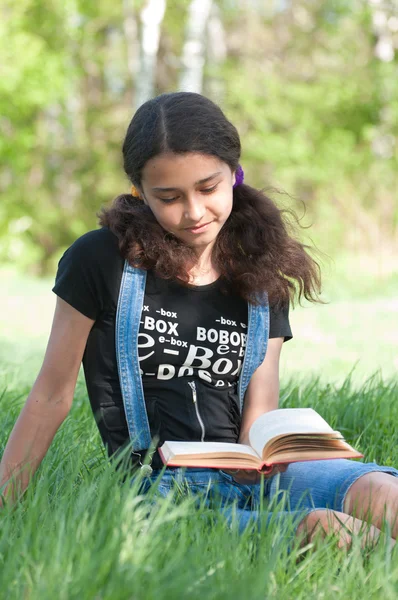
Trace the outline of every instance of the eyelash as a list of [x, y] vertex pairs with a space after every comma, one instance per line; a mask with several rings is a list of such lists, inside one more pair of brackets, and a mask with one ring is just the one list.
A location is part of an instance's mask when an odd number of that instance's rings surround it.
[[[218, 185], [219, 184], [217, 184], [213, 186], [213, 187], [201, 190], [201, 192], [205, 194], [209, 194], [215, 191]], [[166, 204], [171, 203], [177, 199], [179, 197], [174, 197], [172, 198], [166, 198], [168, 199], [162, 198], [161, 201]]]

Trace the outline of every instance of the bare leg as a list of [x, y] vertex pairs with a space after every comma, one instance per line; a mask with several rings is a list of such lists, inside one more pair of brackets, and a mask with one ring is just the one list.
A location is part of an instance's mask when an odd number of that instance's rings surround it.
[[373, 472], [364, 475], [357, 480], [350, 488], [346, 497], [344, 505], [344, 512], [372, 523], [375, 526], [380, 529], [385, 519], [391, 529], [391, 535], [395, 540], [398, 535], [398, 479], [388, 474], [380, 472]]
[[[338, 547], [341, 548], [349, 549], [352, 543], [352, 539], [353, 535], [363, 534], [361, 542], [362, 547], [374, 546], [377, 542], [380, 536], [380, 530], [374, 526], [370, 525], [363, 521], [341, 512], [328, 510], [316, 510], [309, 514], [300, 524], [297, 530], [297, 535], [304, 538], [304, 544], [312, 541], [319, 536], [325, 536], [332, 533], [336, 534]], [[390, 538], [391, 542], [391, 546], [395, 546], [395, 541]]]

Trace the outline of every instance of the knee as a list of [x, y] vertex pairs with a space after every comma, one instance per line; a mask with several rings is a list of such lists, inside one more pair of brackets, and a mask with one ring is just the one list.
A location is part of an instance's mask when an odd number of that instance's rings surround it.
[[312, 542], [334, 534], [339, 548], [346, 548], [350, 547], [352, 541], [353, 525], [357, 520], [346, 514], [326, 509], [322, 509], [313, 511], [301, 522], [297, 530], [297, 534], [301, 539], [303, 544]]
[[370, 526], [366, 523], [347, 514], [326, 509], [312, 511], [300, 524], [297, 530], [297, 534], [302, 541], [302, 544], [315, 541], [320, 538], [324, 538], [331, 535], [334, 536], [338, 548], [343, 549], [349, 549], [352, 544], [353, 536], [360, 536], [361, 540], [361, 546], [373, 545], [377, 542], [380, 532], [376, 527]]
[[328, 529], [327, 524], [329, 516], [333, 512], [328, 509], [322, 509], [318, 510], [314, 510], [307, 515], [300, 523], [295, 534], [302, 540], [303, 545], [313, 540], [316, 534], [324, 537], [327, 533]]
[[372, 472], [363, 475], [355, 481], [349, 490], [344, 501], [343, 511], [351, 515], [355, 514], [361, 517], [381, 514], [387, 508], [398, 508], [398, 482], [394, 477], [386, 473], [378, 472]]

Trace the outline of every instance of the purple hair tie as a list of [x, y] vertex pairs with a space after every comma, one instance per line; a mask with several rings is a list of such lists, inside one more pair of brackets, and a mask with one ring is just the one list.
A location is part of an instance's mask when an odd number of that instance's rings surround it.
[[237, 186], [242, 184], [244, 180], [244, 172], [240, 164], [238, 166], [235, 173], [235, 182], [233, 186], [233, 188], [237, 187]]

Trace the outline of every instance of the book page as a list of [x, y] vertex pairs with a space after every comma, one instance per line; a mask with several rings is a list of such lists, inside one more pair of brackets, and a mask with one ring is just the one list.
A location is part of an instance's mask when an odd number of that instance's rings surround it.
[[334, 433], [334, 431], [326, 421], [314, 410], [310, 408], [290, 408], [285, 409], [277, 409], [266, 413], [257, 418], [250, 428], [249, 435], [250, 444], [259, 456], [262, 456], [264, 446], [273, 438], [284, 434], [327, 433]]
[[194, 442], [168, 441], [162, 445], [162, 451], [166, 461], [172, 460], [175, 457], [182, 456], [193, 456], [201, 455], [205, 457], [208, 454], [216, 454], [220, 456], [226, 456], [236, 454], [245, 454], [257, 459], [258, 461], [260, 458], [252, 448], [246, 445], [232, 443], [210, 442]]

